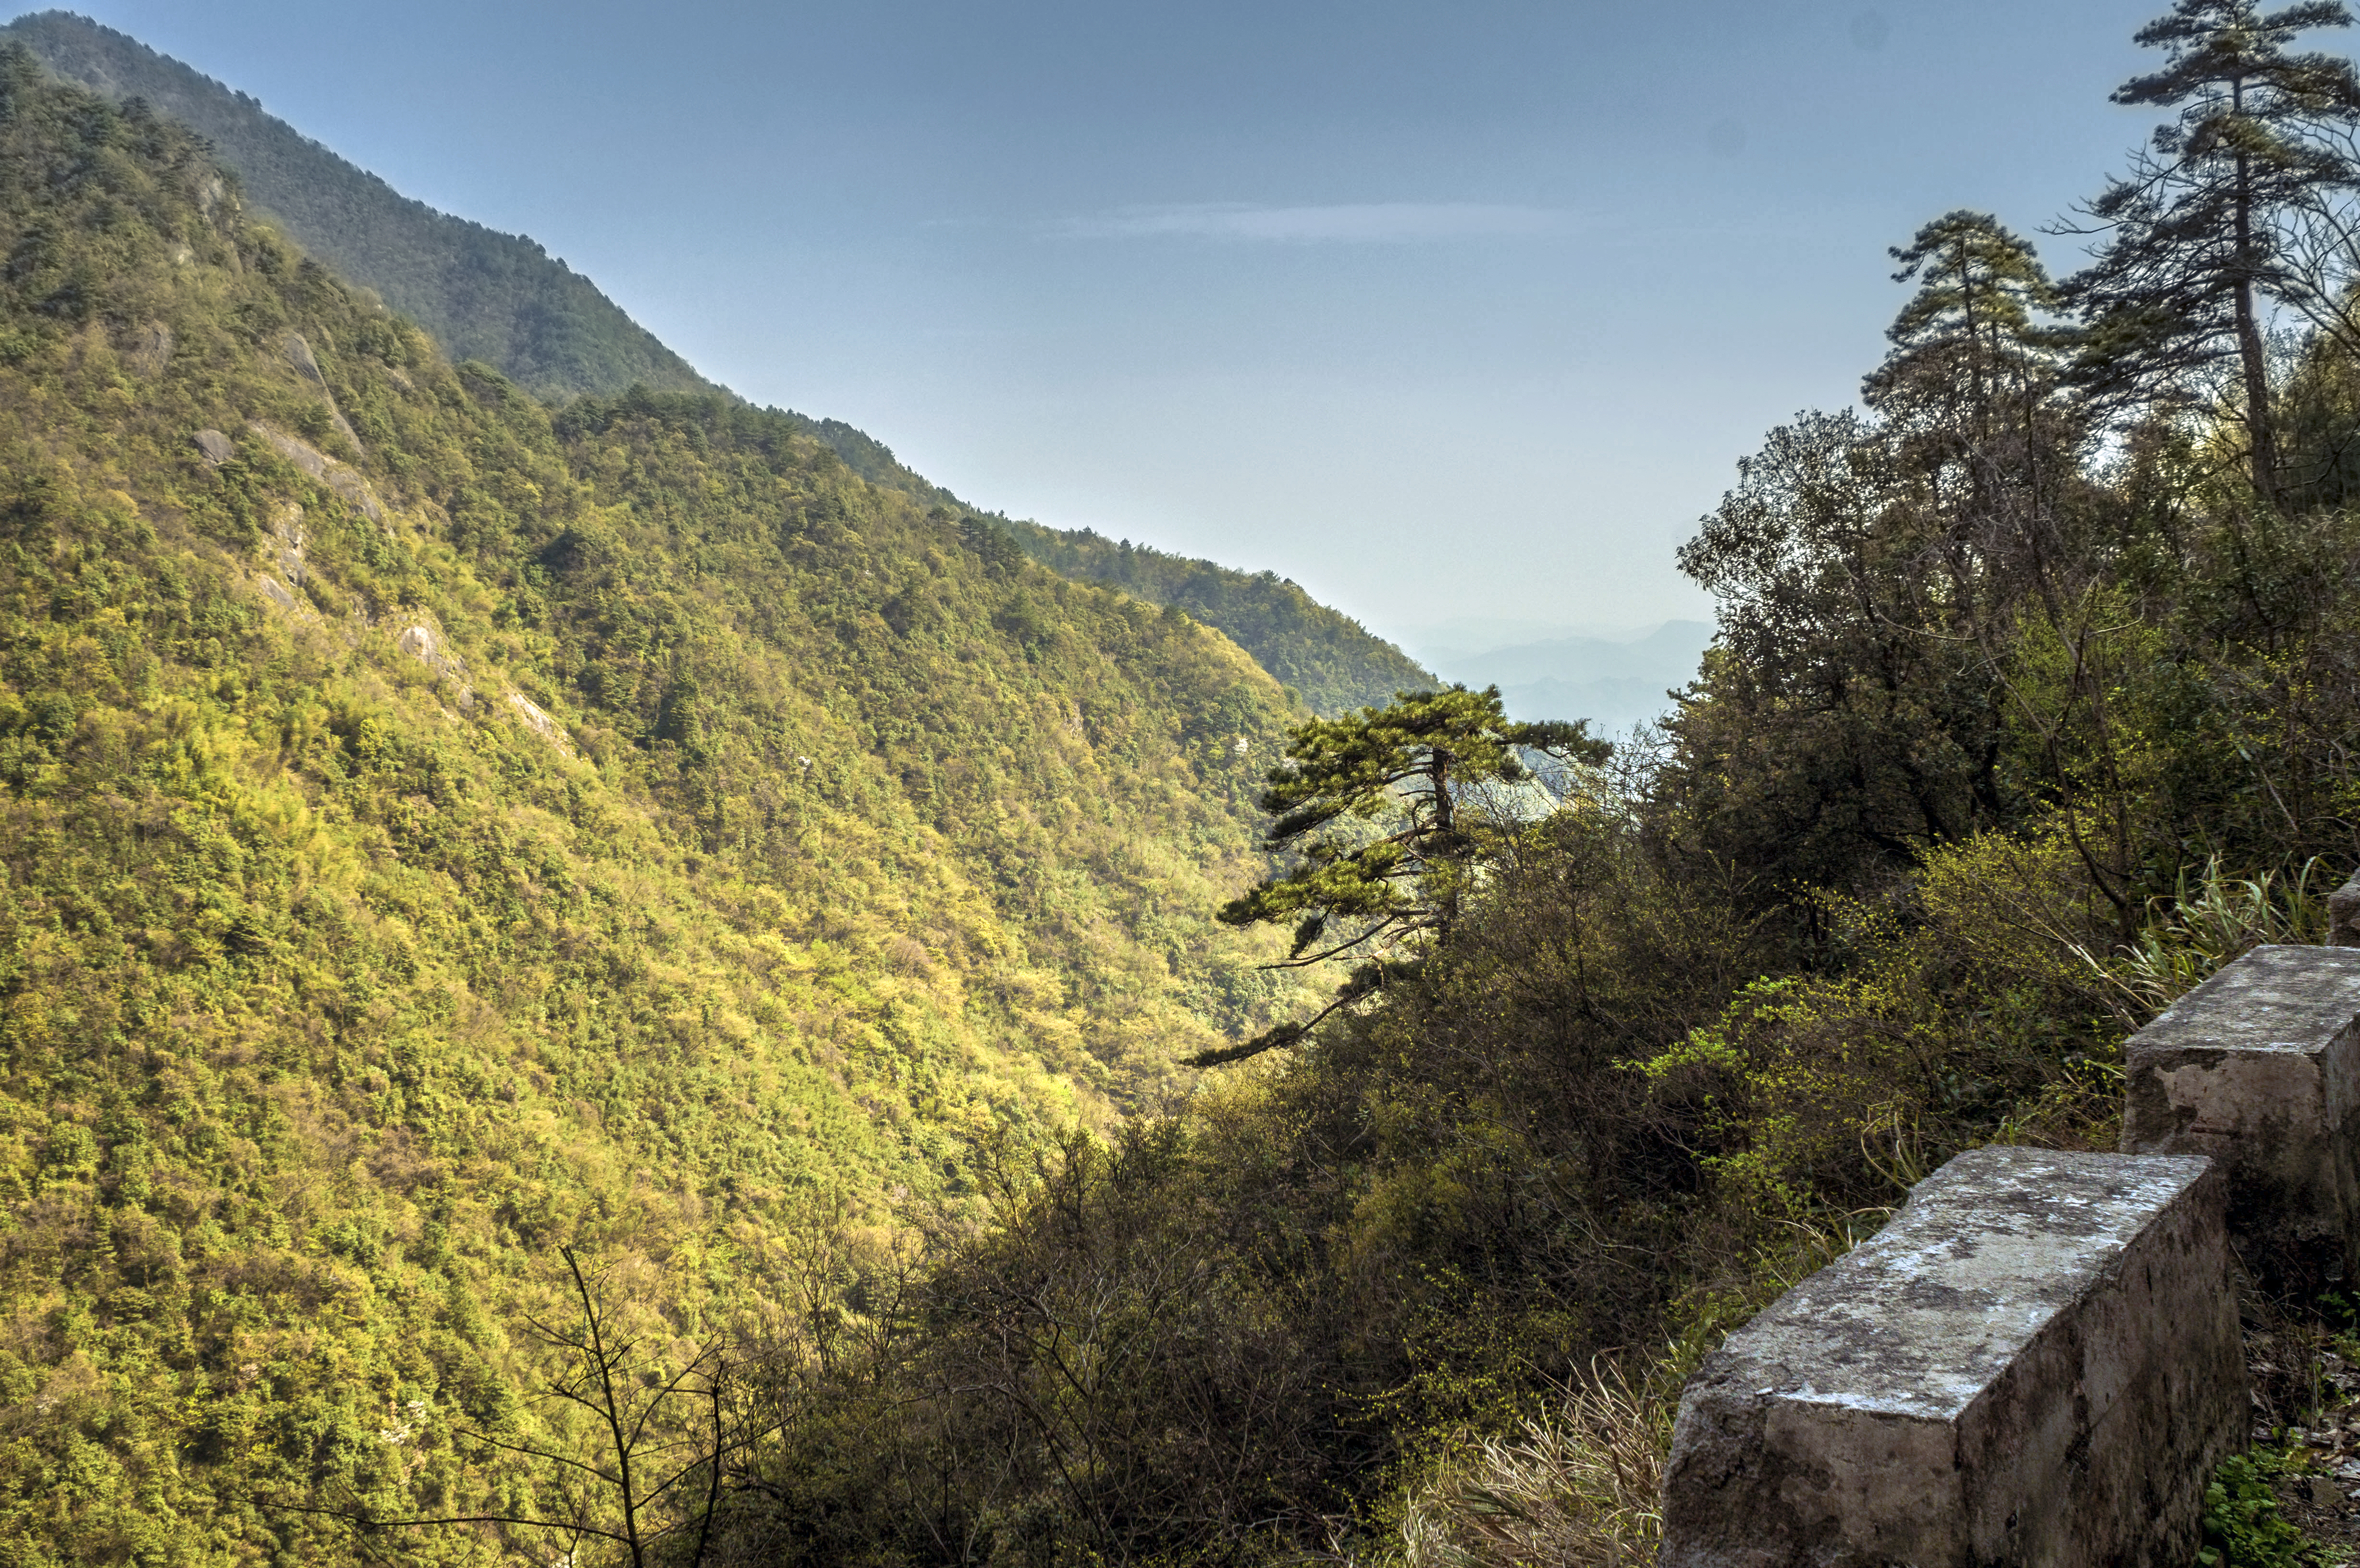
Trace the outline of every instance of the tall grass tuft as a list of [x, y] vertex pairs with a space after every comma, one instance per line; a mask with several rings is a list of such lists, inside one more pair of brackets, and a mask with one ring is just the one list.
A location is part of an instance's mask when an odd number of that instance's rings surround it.
[[2286, 877], [2271, 871], [2251, 877], [2224, 877], [2217, 855], [2209, 859], [2201, 877], [2191, 880], [2184, 868], [2172, 898], [2153, 901], [2149, 920], [2136, 941], [2109, 964], [2100, 965], [2138, 1008], [2152, 1016], [2254, 946], [2273, 943], [2315, 943], [2325, 939], [2328, 922], [2327, 894], [2333, 879], [2316, 857]]
[[1654, 1562], [1661, 1533], [1660, 1488], [1673, 1412], [1670, 1399], [1648, 1388], [1633, 1388], [1615, 1368], [1593, 1368], [1590, 1376], [1569, 1388], [1553, 1418], [1524, 1421], [1519, 1433], [1489, 1439], [1449, 1468], [1413, 1503], [1402, 1525], [1401, 1568], [1635, 1568]]

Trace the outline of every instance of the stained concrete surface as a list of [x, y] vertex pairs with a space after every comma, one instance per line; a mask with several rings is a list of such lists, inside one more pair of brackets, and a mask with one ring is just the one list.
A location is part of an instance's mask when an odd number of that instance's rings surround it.
[[2006, 1563], [2079, 1564], [2182, 1563], [2194, 1560], [2204, 1477], [2244, 1438], [2248, 1393], [2223, 1226], [2224, 1180], [2206, 1160], [1990, 1149], [1961, 1155], [1918, 1187], [1907, 1204], [1878, 1236], [1789, 1291], [1710, 1357], [1684, 1394], [1666, 1473], [1664, 1563], [1674, 1568], [1813, 1568], [1906, 1563], [1927, 1568]]
[[2228, 1182], [2228, 1218], [2233, 1244], [2245, 1263], [2275, 1289], [2306, 1294], [2348, 1276], [2360, 1237], [2360, 948], [2277, 945], [2259, 947], [2226, 966], [2160, 1015], [2126, 1043], [2127, 1094], [2122, 1146], [2127, 1152], [2207, 1156], [2221, 1161]]

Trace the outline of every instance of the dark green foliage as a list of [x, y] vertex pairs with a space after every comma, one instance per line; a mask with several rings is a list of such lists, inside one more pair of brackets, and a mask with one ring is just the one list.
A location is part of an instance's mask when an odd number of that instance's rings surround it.
[[2042, 324], [2059, 307], [2058, 294], [2030, 245], [1988, 213], [1955, 211], [1922, 227], [1906, 247], [1894, 247], [1895, 282], [1918, 282], [1918, 290], [1887, 331], [1893, 353], [1863, 383], [1863, 401], [1882, 414], [1951, 434], [1961, 442], [1990, 442], [2005, 423], [2016, 421], [2054, 378], [2054, 357], [2062, 335]]
[[[1808, 417], [1775, 435], [1687, 555], [1722, 601], [1722, 642], [1656, 754], [1579, 770], [1562, 805], [1470, 820], [1420, 779], [1416, 736], [1379, 735], [1386, 712], [1308, 726], [1266, 801], [1278, 839], [1319, 844], [1368, 807], [1372, 831], [1339, 839], [1228, 913], [1315, 919], [1305, 942], [1347, 941], [1372, 920], [1419, 923], [1416, 958], [1168, 1121], [1131, 1125], [1115, 1151], [1076, 1147], [1013, 1188], [985, 1234], [939, 1239], [914, 1271], [890, 1350], [854, 1359], [815, 1405], [748, 1486], [777, 1487], [778, 1513], [748, 1501], [731, 1550], [800, 1519], [865, 1519], [845, 1560], [887, 1563], [1295, 1560], [1327, 1550], [1383, 1551], [1412, 1487], [1480, 1433], [1513, 1433], [1601, 1356], [1663, 1399], [1727, 1328], [1868, 1232], [1913, 1183], [1961, 1150], [1996, 1140], [2091, 1149], [2115, 1142], [2123, 1035], [2253, 942], [2317, 940], [2319, 890], [2360, 855], [2360, 785], [2344, 740], [2360, 723], [2360, 536], [2342, 512], [2257, 512], [2212, 427], [2148, 420], [2121, 463], [2095, 464], [2044, 341], [2034, 263], [1999, 225], [1968, 213], [1929, 228], [1873, 413]], [[1273, 1387], [1319, 1392], [1267, 1405], [1251, 1435], [1286, 1486], [1266, 1501], [1245, 1471], [1192, 1458], [1188, 1423]], [[1386, 876], [1392, 832], [1444, 832], [1442, 798], [1465, 844], [1448, 920]], [[2351, 359], [2320, 346], [2289, 390], [2321, 452], [2352, 438]], [[2289, 1543], [2248, 1472], [2232, 1466], [2212, 1502], [2216, 1550], [2283, 1553]], [[1089, 1366], [1140, 1356], [1135, 1398], [1062, 1377], [1075, 1296], [1109, 1304]], [[919, 1534], [915, 1504], [861, 1514], [888, 1475], [934, 1477], [962, 1530]], [[1256, 1346], [1255, 1369], [1188, 1381], [1153, 1371], [1175, 1340]], [[1460, 691], [1386, 710], [1488, 723], [1481, 697]], [[2013, 280], [2025, 309], [1969, 317], [1964, 297]], [[1267, 1512], [1268, 1541], [1210, 1525], [1239, 1501]]]
[[[1420, 931], [1445, 929], [1464, 891], [1455, 872], [1474, 858], [1480, 829], [1498, 826], [1483, 795], [1488, 786], [1520, 784], [1531, 776], [1519, 753], [1537, 749], [1560, 761], [1603, 762], [1608, 749], [1579, 724], [1510, 723], [1503, 715], [1496, 689], [1473, 693], [1462, 685], [1414, 695], [1340, 719], [1308, 723], [1291, 734], [1284, 763], [1273, 769], [1259, 804], [1274, 818], [1265, 840], [1273, 851], [1297, 853], [1300, 862], [1223, 909], [1226, 923], [1291, 922], [1309, 911], [1290, 949], [1291, 962], [1316, 962], [1360, 949], [1382, 938], [1388, 947]], [[1349, 933], [1329, 929], [1338, 917], [1362, 928]], [[1361, 824], [1377, 824], [1376, 838], [1349, 831]]]
[[[2263, 506], [2238, 474], [2237, 432], [2149, 389], [2118, 451], [2092, 441], [2092, 405], [2061, 385], [2062, 322], [2029, 246], [1983, 213], [1939, 218], [1896, 256], [1916, 285], [1863, 414], [1808, 415], [1774, 434], [1681, 560], [1721, 599], [1721, 641], [1656, 752], [1580, 771], [1557, 810], [1502, 812], [1456, 847], [1459, 800], [1431, 783], [1416, 813], [1417, 746], [1370, 713], [1299, 731], [1296, 774], [1273, 776], [1273, 838], [1316, 847], [1225, 916], [1301, 919], [1299, 953], [1359, 933], [1323, 914], [1423, 924], [1415, 962], [1167, 1121], [1131, 1125], [1115, 1150], [1076, 1146], [1017, 1184], [982, 1236], [942, 1238], [913, 1271], [901, 1331], [814, 1387], [860, 1388], [865, 1404], [825, 1399], [757, 1475], [781, 1506], [749, 1505], [732, 1549], [804, 1519], [854, 1518], [890, 1475], [930, 1476], [963, 1529], [920, 1532], [915, 1490], [847, 1539], [843, 1560], [889, 1564], [1374, 1557], [1393, 1544], [1406, 1491], [1443, 1462], [1479, 1472], [1449, 1495], [1490, 1497], [1469, 1437], [1513, 1432], [1601, 1357], [1662, 1401], [1727, 1328], [1863, 1236], [1921, 1178], [1960, 1150], [1997, 1140], [2085, 1149], [2114, 1145], [2122, 1036], [2254, 942], [2317, 940], [2319, 891], [2360, 855], [2360, 532], [2343, 510]], [[2285, 466], [2338, 502], [2360, 404], [2350, 343], [2323, 331], [2295, 360]], [[2300, 1561], [2259, 1457], [2225, 1465], [2209, 1499], [2212, 1552], [2230, 1561]], [[1285, 1488], [1265, 1502], [1250, 1470], [1205, 1462], [1175, 1441], [1222, 1393], [1273, 1387], [1318, 1391], [1267, 1407], [1255, 1435]], [[1075, 1297], [1111, 1304], [1087, 1366], [1141, 1357], [1135, 1400], [1067, 1376]], [[1451, 847], [1449, 919], [1395, 882], [1397, 831]], [[1162, 1376], [1169, 1344], [1254, 1345], [1261, 1377]], [[1267, 1541], [1215, 1525], [1239, 1499], [1266, 1510]], [[1482, 719], [1464, 691], [1388, 709]], [[1337, 837], [1356, 809], [1394, 824]]]
[[1216, 626], [1235, 641], [1317, 713], [1336, 717], [1361, 706], [1382, 706], [1399, 692], [1432, 689], [1437, 682], [1399, 649], [1365, 631], [1358, 623], [1312, 600], [1292, 582], [1269, 572], [1251, 574], [1100, 536], [1090, 530], [1054, 530], [1034, 523], [996, 519], [1026, 554], [1066, 577], [1111, 584]]
[[1761, 452], [1740, 462], [1740, 483], [1679, 553], [1681, 568], [1721, 599], [1719, 650], [1708, 657], [1699, 695], [1673, 720], [1671, 770], [1685, 807], [1675, 829], [1689, 848], [1744, 865], [1774, 898], [1808, 885], [1848, 885], [1872, 867], [1905, 867], [1928, 847], [2020, 819], [2036, 800], [2006, 764], [2008, 683], [1996, 677], [2027, 615], [2071, 633], [2089, 579], [2092, 500], [2079, 462], [2085, 423], [2059, 394], [2055, 331], [2042, 321], [2054, 299], [2030, 247], [1987, 215], [1955, 212], [1928, 225], [1894, 255], [1918, 289], [1891, 326], [1892, 353], [1864, 384], [1872, 416], [1811, 413], [1771, 433]]
[[2238, 397], [2230, 403], [2246, 433], [2248, 466], [2259, 498], [2276, 503], [2279, 471], [2263, 310], [2271, 300], [2291, 306], [2322, 326], [2343, 316], [2352, 261], [2337, 207], [2360, 180], [2350, 137], [2360, 123], [2360, 82], [2347, 60], [2320, 53], [2289, 54], [2286, 48], [2301, 31], [2352, 24], [2341, 0], [2313, 0], [2266, 14], [2251, 0], [2181, 0], [2169, 14], [2140, 30], [2136, 42], [2169, 50], [2165, 69], [2129, 81], [2114, 94], [2114, 103], [2179, 109], [2122, 177], [2080, 211], [2105, 241], [2093, 264], [2067, 285], [2089, 327], [2075, 376], [2103, 403], [2150, 406], [2161, 398], [2213, 393], [2215, 367], [2233, 361]]
[[792, 1431], [752, 1472], [721, 1537], [723, 1562], [813, 1564], [1258, 1563], [1317, 1525], [1320, 1510], [1349, 1506], [1351, 1471], [1374, 1454], [1337, 1453], [1371, 1436], [1364, 1405], [1333, 1382], [1336, 1346], [1351, 1330], [1303, 1269], [1317, 1243], [1298, 1231], [1300, 1214], [1251, 1205], [1263, 1155], [1207, 1121], [1131, 1123], [1107, 1146], [1078, 1138], [1000, 1172], [989, 1230], [934, 1236], [932, 1261], [921, 1275], [874, 1263], [848, 1271], [820, 1317], [825, 1336], [802, 1329], [771, 1346], [773, 1373], [792, 1368]]
[[1273, 817], [1265, 846], [1295, 856], [1294, 864], [1220, 909], [1224, 923], [1292, 925], [1286, 967], [1354, 959], [1360, 963], [1336, 998], [1308, 1022], [1285, 1024], [1253, 1040], [1192, 1059], [1198, 1066], [1235, 1061], [1298, 1040], [1317, 1019], [1381, 988], [1387, 972], [1415, 964], [1430, 935], [1444, 940], [1473, 887], [1496, 857], [1499, 841], [1535, 803], [1516, 787], [1563, 790], [1562, 777], [1537, 785], [1524, 757], [1536, 754], [1556, 768], [1603, 763], [1611, 749], [1579, 723], [1511, 723], [1504, 717], [1496, 686], [1479, 693], [1457, 685], [1334, 720], [1316, 720], [1293, 732], [1284, 763], [1271, 771], [1260, 805]]
[[[1249, 1070], [1175, 1118], [1131, 1122], [1111, 1148], [1073, 1147], [1012, 1181], [989, 1232], [943, 1238], [901, 1300], [898, 1334], [796, 1382], [804, 1421], [753, 1478], [776, 1509], [749, 1501], [727, 1561], [887, 1563], [1278, 1563], [1343, 1539], [1379, 1546], [1405, 1488], [1459, 1436], [1534, 1410], [1535, 1392], [1662, 1313], [1677, 1282], [1644, 1264], [1672, 1249], [1698, 1178], [1638, 1074], [1617, 1068], [1710, 1020], [1754, 957], [1706, 888], [1668, 887], [1626, 833], [1570, 811], [1524, 829], [1448, 942], [1379, 1006], [1327, 1022], [1267, 1075]], [[888, 1293], [872, 1284], [848, 1293], [874, 1304]]]
[[829, 419], [813, 419], [790, 412], [785, 416], [836, 452], [853, 471], [872, 485], [901, 491], [929, 504], [965, 510], [958, 499], [901, 464], [886, 445], [843, 421]]
[[2205, 1489], [2204, 1545], [2198, 1557], [2204, 1568], [2295, 1568], [2327, 1561], [2320, 1550], [2282, 1516], [2269, 1483], [2287, 1470], [2277, 1455], [2265, 1449], [2252, 1455], [2234, 1455], [2223, 1461]]
[[1950, 595], [1926, 511], [1906, 504], [1918, 484], [1869, 424], [1853, 415], [1808, 414], [1772, 433], [1761, 452], [1741, 463], [1741, 482], [1681, 553], [1682, 568], [1723, 601], [1720, 648], [1706, 656], [1702, 702], [1691, 702], [1670, 721], [1677, 791], [1693, 811], [1685, 834], [1699, 852], [1726, 856], [1781, 887], [1846, 881], [1872, 865], [1905, 866], [1924, 847], [1971, 831], [2005, 808], [1997, 770], [1995, 699], [1981, 647], [1928, 634], [1967, 608]]

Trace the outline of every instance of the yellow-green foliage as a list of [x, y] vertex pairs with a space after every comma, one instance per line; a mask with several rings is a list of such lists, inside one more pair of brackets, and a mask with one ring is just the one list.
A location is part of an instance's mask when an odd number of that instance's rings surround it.
[[1705, 1137], [1702, 1163], [1715, 1183], [1711, 1206], [1741, 1246], [1758, 1249], [1770, 1279], [1786, 1279], [1785, 1255], [1841, 1250], [1859, 1228], [1955, 1152], [1991, 1141], [2110, 1149], [2119, 1114], [2121, 1040], [2212, 971], [2260, 942], [2317, 941], [2325, 924], [2315, 865], [2291, 877], [2230, 877], [2215, 864], [2154, 904], [2132, 942], [2113, 940], [2115, 915], [2067, 822], [2054, 815], [2016, 833], [1984, 832], [1929, 852], [1899, 898], [1881, 906], [1824, 894], [1819, 907], [1839, 944], [1839, 961], [1820, 971], [1759, 979], [1741, 989], [1719, 1019], [1643, 1062], [1661, 1100], [1687, 1107]]
[[[1293, 707], [1225, 638], [1113, 592], [1060, 582], [955, 517], [868, 485], [788, 422], [712, 399], [633, 396], [552, 414], [485, 370], [444, 364], [427, 339], [238, 216], [235, 195], [184, 133], [40, 79], [20, 52], [0, 62], [0, 1558], [25, 1563], [335, 1561], [351, 1540], [304, 1505], [431, 1512], [535, 1503], [551, 1476], [516, 1456], [487, 1466], [461, 1432], [548, 1436], [517, 1313], [547, 1300], [554, 1248], [578, 1242], [613, 1262], [641, 1312], [690, 1337], [770, 1300], [783, 1241], [817, 1205], [881, 1217], [898, 1194], [961, 1195], [973, 1147], [1086, 1122], [1170, 1080], [1176, 1057], [1279, 1017], [1294, 1001], [1207, 913], [1256, 873], [1249, 796]], [[486, 1555], [490, 1537], [450, 1532], [406, 1544], [421, 1561]], [[232, 440], [218, 467], [198, 450], [202, 429]]]
[[1822, 909], [1848, 956], [1824, 972], [1763, 978], [1741, 989], [1720, 1019], [1644, 1062], [1660, 1094], [1691, 1105], [1710, 1143], [1702, 1164], [1714, 1175], [1721, 1214], [1770, 1251], [1846, 1222], [1853, 1212], [1896, 1204], [1907, 1188], [1959, 1149], [1994, 1139], [2100, 1147], [2109, 1142], [2124, 1024], [2103, 934], [2113, 912], [2096, 894], [2065, 829], [2054, 823], [2023, 834], [1984, 833], [1928, 853], [1903, 901], [1882, 907], [1827, 895]]

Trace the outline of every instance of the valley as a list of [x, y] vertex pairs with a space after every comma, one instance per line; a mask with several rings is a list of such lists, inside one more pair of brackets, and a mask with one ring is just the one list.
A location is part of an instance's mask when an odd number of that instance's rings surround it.
[[[754, 403], [703, 375], [541, 245], [414, 202], [224, 85], [85, 17], [39, 12], [0, 30], [0, 1560], [31, 1568], [402, 1563], [853, 1568], [1478, 1568], [1653, 1562], [1674, 1409], [1729, 1334], [1876, 1232], [1947, 1161], [1996, 1146], [2083, 1160], [2123, 1142], [2126, 1039], [2254, 948], [2317, 945], [2360, 849], [2360, 446], [2359, 77], [2343, 56], [2286, 52], [2350, 18], [2190, 0], [2136, 42], [2167, 51], [2114, 104], [2174, 115], [2091, 201], [2081, 269], [2057, 278], [2026, 234], [1963, 207], [1895, 237], [1891, 324], [1856, 402], [1771, 428], [1676, 557], [1714, 616], [1583, 625], [1560, 584], [1455, 618], [1446, 593], [1405, 648], [1283, 573], [983, 509], [844, 420]], [[2237, 1290], [2250, 1385], [2186, 1543], [2236, 1564], [2323, 1564], [2360, 1515], [2330, 1482], [2360, 1346], [2340, 1274]], [[1186, 205], [1123, 221], [1216, 243], [1388, 245], [1411, 228], [1547, 228], [1525, 209], [1371, 203], [1328, 212]], [[1386, 566], [1422, 591], [1495, 522], [1470, 508]], [[2235, 147], [2283, 152], [2265, 190]]]
[[[144, 110], [106, 110], [8, 58], [5, 208], [16, 241], [6, 380], [8, 914], [9, 1399], [62, 1401], [110, 1437], [92, 1486], [55, 1495], [37, 1480], [63, 1452], [12, 1449], [12, 1540], [32, 1530], [80, 1560], [151, 1549], [191, 1521], [230, 1559], [268, 1516], [194, 1504], [191, 1486], [299, 1497], [424, 1477], [464, 1494], [447, 1427], [513, 1399], [516, 1323], [563, 1241], [668, 1276], [691, 1316], [770, 1298], [803, 1226], [889, 1226], [904, 1205], [976, 1194], [982, 1166], [1171, 1092], [1179, 1058], [1266, 1020], [1295, 994], [1209, 911], [1257, 867], [1250, 796], [1296, 706], [1236, 645], [1180, 614], [1049, 575], [989, 522], [867, 484], [797, 421], [708, 392], [634, 392], [547, 408], [479, 361], [453, 365], [422, 333], [253, 222], [197, 142]], [[435, 1412], [409, 1459], [369, 1436], [409, 1408]], [[285, 1470], [299, 1429], [347, 1458]]]

